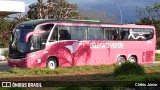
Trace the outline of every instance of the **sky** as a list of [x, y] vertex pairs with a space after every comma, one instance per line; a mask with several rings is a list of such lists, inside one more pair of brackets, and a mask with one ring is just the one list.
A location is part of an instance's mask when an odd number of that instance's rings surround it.
[[[137, 15], [136, 12], [136, 7], [141, 8], [145, 8], [147, 6], [153, 6], [154, 3], [159, 2], [160, 2], [160, 0], [68, 0], [69, 3], [75, 3], [79, 6], [78, 7], [91, 10], [98, 10], [98, 11], [102, 10], [109, 14], [110, 15], [115, 17], [116, 18], [116, 22], [119, 23], [121, 22], [121, 15], [122, 15], [122, 21], [123, 23], [128, 22], [133, 22], [138, 21]], [[38, 0], [23, 0], [26, 4], [27, 5], [28, 5], [37, 1]], [[120, 9], [122, 13], [122, 14], [120, 14]]]

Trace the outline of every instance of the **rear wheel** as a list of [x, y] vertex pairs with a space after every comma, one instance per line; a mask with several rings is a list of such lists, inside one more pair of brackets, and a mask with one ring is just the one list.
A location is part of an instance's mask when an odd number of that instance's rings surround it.
[[124, 57], [120, 56], [121, 57], [118, 57], [117, 61], [117, 65], [121, 66], [121, 65], [125, 63], [126, 59]]
[[132, 63], [137, 63], [137, 59], [135, 57], [132, 56], [127, 60]]
[[48, 63], [47, 61], [47, 66], [49, 69], [53, 69], [57, 68], [57, 60], [56, 60], [53, 58], [49, 58]]

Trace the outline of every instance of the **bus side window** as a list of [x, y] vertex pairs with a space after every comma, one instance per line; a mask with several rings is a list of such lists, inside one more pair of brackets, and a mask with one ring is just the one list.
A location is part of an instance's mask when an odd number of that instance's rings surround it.
[[54, 31], [53, 32], [49, 41], [51, 42], [56, 41], [58, 41], [58, 27], [55, 27]]
[[121, 37], [120, 40], [128, 40], [128, 37], [129, 33], [128, 29], [121, 29], [120, 32]]
[[78, 32], [78, 40], [87, 40], [87, 27], [79, 27], [77, 28]]
[[113, 40], [114, 36], [113, 37], [113, 33], [111, 29], [112, 28], [105, 28], [104, 33], [105, 33], [104, 37], [105, 35], [105, 40]]
[[95, 31], [91, 29], [93, 28], [89, 28], [88, 33], [88, 39], [91, 40], [95, 40], [97, 37], [95, 32], [93, 32]]
[[47, 40], [50, 32], [45, 32], [47, 33], [42, 34], [42, 38], [40, 39], [42, 39], [42, 43], [46, 43]]
[[87, 39], [87, 35], [86, 31], [81, 31], [83, 32], [79, 32], [78, 37], [79, 40], [86, 40]]
[[118, 34], [116, 30], [112, 30], [111, 33], [111, 40], [117, 40], [118, 38]]
[[152, 39], [153, 37], [153, 33], [151, 31], [150, 34], [145, 34], [146, 40]]
[[104, 29], [100, 28], [97, 28], [96, 32], [97, 30], [96, 35], [96, 40], [103, 40], [103, 34], [104, 36], [103, 32], [104, 34]]
[[69, 32], [67, 31], [69, 30], [62, 30], [58, 31], [60, 32], [60, 38], [58, 39], [63, 40], [71, 40], [71, 36]]
[[105, 39], [106, 40], [128, 40], [129, 30], [124, 28], [106, 28], [104, 29], [104, 33], [105, 37], [104, 35]]
[[103, 37], [104, 33], [103, 35], [104, 31], [102, 28], [98, 27], [89, 27], [88, 30], [88, 39], [91, 40], [103, 40]]
[[30, 38], [32, 38], [31, 41], [31, 51], [38, 50], [42, 49], [41, 48], [41, 37], [39, 36], [34, 35]]
[[76, 27], [70, 27], [71, 35], [70, 33], [71, 37], [71, 40], [78, 40], [78, 29], [77, 31]]
[[46, 25], [41, 25], [36, 27], [35, 30], [35, 31], [39, 30], [38, 31], [40, 30], [49, 31], [53, 28], [54, 24], [44, 24]]
[[135, 29], [129, 29], [129, 34], [128, 39], [133, 40], [146, 40], [145, 36], [145, 32], [143, 32], [143, 29], [133, 28]]

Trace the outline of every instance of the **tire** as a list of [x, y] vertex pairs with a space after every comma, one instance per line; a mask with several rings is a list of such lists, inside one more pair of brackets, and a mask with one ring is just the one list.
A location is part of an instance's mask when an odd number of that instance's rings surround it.
[[49, 58], [49, 59], [47, 63], [47, 68], [55, 70], [53, 69], [57, 68], [58, 64], [57, 66], [57, 60], [56, 60], [53, 58]]
[[117, 61], [117, 65], [121, 66], [121, 65], [125, 63], [126, 59], [124, 57], [120, 56], [121, 57], [118, 57]]
[[129, 57], [128, 61], [132, 63], [137, 63], [137, 59], [135, 57], [131, 56], [132, 57]]

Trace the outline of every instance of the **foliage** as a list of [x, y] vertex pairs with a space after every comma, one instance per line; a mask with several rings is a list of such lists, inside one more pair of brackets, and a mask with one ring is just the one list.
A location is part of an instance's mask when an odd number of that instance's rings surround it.
[[152, 7], [146, 6], [146, 8], [145, 9], [139, 8], [136, 9], [137, 15], [137, 16], [139, 19], [140, 20], [136, 23], [138, 24], [142, 25], [140, 24], [147, 25], [151, 25], [155, 26], [155, 27], [157, 31], [156, 33], [157, 37], [157, 48], [160, 48], [159, 45], [160, 47], [160, 3], [155, 3]]
[[144, 69], [141, 65], [134, 63], [127, 62], [121, 65], [122, 66], [117, 66], [114, 71], [114, 75], [116, 76], [125, 75], [144, 75], [145, 71], [144, 73]]
[[54, 74], [58, 74], [69, 73], [83, 71], [93, 71], [102, 70], [106, 70], [106, 68], [108, 73], [112, 72], [115, 66], [99, 65], [101, 66], [78, 66], [72, 67], [58, 68], [54, 70], [53, 70], [46, 68], [37, 68], [27, 69], [23, 69], [15, 68], [9, 71], [10, 73], [15, 74], [20, 76], [27, 75], [43, 75]]
[[156, 61], [160, 61], [160, 54], [157, 54], [156, 52], [155, 57]]
[[[3, 35], [4, 32], [11, 31], [13, 29], [12, 22], [11, 20], [6, 17], [0, 17], [0, 35], [2, 35]], [[4, 47], [8, 47], [7, 46], [9, 43], [10, 37], [8, 37], [4, 40], [6, 41], [2, 43], [2, 42], [1, 40], [0, 42], [0, 48]], [[2, 36], [0, 36], [0, 41], [1, 39], [1, 37]]]
[[11, 70], [10, 69], [10, 73], [16, 74], [21, 76], [26, 75], [41, 75], [52, 74], [56, 74], [64, 72], [61, 70], [60, 69], [57, 73], [57, 70], [53, 70], [45, 68], [42, 69], [42, 68], [37, 69], [39, 68], [29, 69], [21, 69], [15, 68]]
[[[93, 80], [98, 81], [102, 80], [116, 81], [117, 79], [117, 82], [112, 82], [110, 83], [106, 82], [100, 83], [102, 82], [96, 83], [95, 88], [89, 88], [92, 90], [96, 90], [111, 89], [113, 88], [108, 88], [105, 86], [112, 86], [117, 85], [115, 86], [128, 85], [135, 85], [134, 81], [135, 82], [139, 82], [154, 81], [159, 81], [160, 79], [160, 66], [153, 66], [147, 65], [143, 66], [145, 69], [145, 74], [143, 75], [135, 74], [119, 75], [115, 77], [113, 73], [114, 72], [114, 68], [116, 68], [116, 66], [110, 65], [112, 66], [102, 65], [100, 66], [78, 66], [72, 67], [58, 68], [54, 70], [51, 70], [46, 68], [42, 68], [24, 69], [14, 69], [8, 72], [0, 72], [1, 79], [0, 77], [0, 79], [4, 80], [5, 78], [9, 80], [11, 80], [16, 77], [19, 81], [22, 77], [25, 81], [27, 79], [25, 78], [32, 77], [39, 78], [39, 77], [43, 78], [43, 80], [41, 79], [38, 81], [45, 81], [53, 83], [54, 81], [54, 79], [49, 78], [53, 76], [60, 76], [59, 78], [64, 75], [64, 76], [67, 75], [66, 79], [67, 78], [69, 77], [71, 78], [75, 78], [74, 80], [80, 81], [82, 80], [87, 81]], [[82, 75], [80, 74], [84, 72], [83, 71], [87, 72], [91, 72], [92, 70], [92, 73], [90, 73], [89, 78], [87, 78], [85, 77], [89, 75], [84, 74], [86, 73], [82, 74]], [[61, 88], [61, 90], [67, 89], [70, 87], [63, 87], [65, 88]], [[87, 85], [84, 86], [90, 86], [88, 85], [94, 86], [90, 83]], [[78, 84], [78, 83], [73, 84], [73, 86], [79, 85]], [[126, 71], [130, 69], [126, 69], [125, 69]], [[111, 75], [106, 75], [108, 73]], [[133, 66], [131, 65], [130, 65], [131, 67]], [[133, 72], [133, 67], [132, 70]], [[71, 84], [66, 84], [69, 85]], [[76, 88], [71, 88], [74, 89]], [[80, 89], [82, 88], [77, 88]], [[81, 89], [84, 90], [86, 89]], [[126, 68], [128, 68], [127, 66]], [[109, 69], [109, 73], [108, 71]], [[66, 80], [65, 78], [64, 80]], [[94, 85], [94, 82], [93, 83]]]
[[97, 20], [110, 23], [115, 23], [115, 17], [110, 16], [109, 14], [103, 11], [96, 11], [83, 9], [79, 9], [77, 5], [78, 4], [72, 4], [70, 3], [66, 0], [37, 0], [37, 2], [30, 5], [29, 4], [29, 9], [26, 15], [24, 16], [20, 15], [18, 16], [14, 19], [15, 23], [19, 22], [28, 21], [26, 20], [43, 19], [51, 19], [60, 20], [75, 19], [82, 20], [80, 19], [91, 20]]
[[78, 19], [79, 15], [78, 10], [77, 12], [77, 8], [78, 8], [76, 4], [71, 4], [66, 1], [68, 0], [47, 0], [47, 2], [44, 2], [44, 0], [38, 0], [37, 3], [32, 3], [34, 4], [29, 5], [29, 11], [27, 13], [27, 17], [30, 19], [42, 19], [46, 18], [59, 19], [57, 20], [62, 19]]
[[[104, 73], [104, 70], [106, 74], [110, 74], [114, 73], [116, 68], [120, 67], [122, 66], [118, 66], [110, 65], [111, 66], [105, 65], [101, 65], [99, 66], [79, 66], [69, 67], [61, 68], [57, 68], [54, 70], [53, 70], [46, 68], [41, 68], [25, 69], [21, 69], [15, 68], [11, 70], [7, 73], [0, 73], [1, 77], [3, 74], [3, 76], [9, 74], [22, 75], [40, 75], [57, 74], [72, 73], [87, 71], [94, 72], [94, 71], [98, 73], [99, 72], [103, 71]], [[148, 65], [144, 65], [143, 67], [139, 65], [134, 65], [138, 67], [139, 66], [141, 67], [139, 68], [144, 68], [145, 73], [156, 73], [160, 72], [160, 66], [158, 65], [154, 65], [152, 66]], [[124, 67], [128, 67], [124, 69], [126, 70], [121, 70], [123, 71], [127, 70], [126, 71], [130, 70], [131, 72], [130, 68], [132, 67], [129, 66], [130, 64], [129, 62], [128, 66], [126, 66]], [[101, 76], [105, 77], [108, 75], [103, 75]], [[134, 69], [136, 70], [138, 69], [136, 68]], [[132, 68], [133, 69], [135, 68]]]

